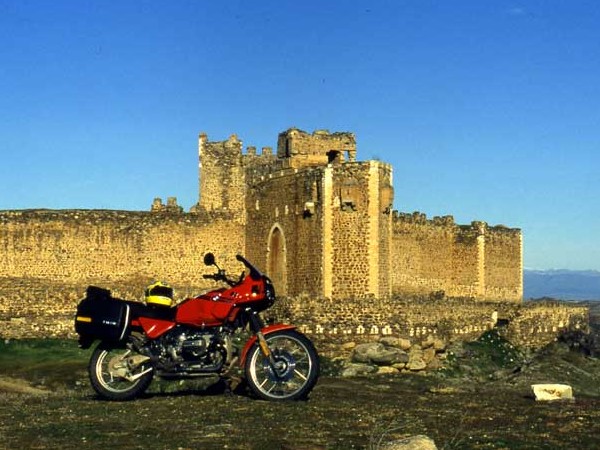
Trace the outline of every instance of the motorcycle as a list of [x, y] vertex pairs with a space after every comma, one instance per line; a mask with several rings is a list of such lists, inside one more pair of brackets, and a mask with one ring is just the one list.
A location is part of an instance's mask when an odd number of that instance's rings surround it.
[[[204, 265], [216, 267], [217, 273], [202, 275], [207, 279], [223, 282], [229, 286], [209, 291], [172, 306], [172, 289], [158, 282], [146, 291], [146, 303], [113, 298], [109, 290], [93, 286], [87, 288], [86, 297], [78, 303], [75, 326], [81, 348], [90, 348], [94, 342], [99, 341], [90, 358], [88, 369], [92, 387], [99, 396], [109, 400], [124, 401], [140, 396], [149, 386], [154, 376], [178, 380], [197, 377], [217, 377], [225, 382], [231, 381], [234, 371], [241, 372], [251, 392], [258, 398], [275, 401], [305, 399], [314, 386], [319, 374], [319, 358], [313, 343], [293, 325], [277, 324], [266, 325], [259, 314], [275, 303], [275, 290], [271, 280], [241, 255], [235, 257], [246, 267], [238, 280], [230, 279], [224, 270], [218, 266], [212, 253], [204, 255]], [[244, 334], [244, 330], [250, 331], [250, 336], [242, 347], [233, 345]]]

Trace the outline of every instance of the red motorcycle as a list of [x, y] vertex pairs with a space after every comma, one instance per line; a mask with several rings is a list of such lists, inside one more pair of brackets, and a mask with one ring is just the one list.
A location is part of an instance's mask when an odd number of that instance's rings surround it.
[[[216, 267], [217, 272], [202, 277], [227, 283], [230, 287], [216, 289], [185, 300], [176, 306], [172, 306], [172, 288], [158, 283], [146, 290], [146, 303], [123, 300], [111, 297], [110, 291], [92, 286], [88, 287], [85, 298], [78, 303], [75, 326], [81, 348], [89, 348], [96, 340], [100, 341], [92, 354], [88, 368], [92, 387], [101, 397], [111, 400], [128, 400], [140, 395], [147, 389], [155, 375], [164, 379], [180, 379], [218, 375], [221, 380], [230, 380], [233, 372], [239, 367], [251, 391], [260, 398], [268, 400], [293, 400], [305, 398], [315, 385], [319, 372], [319, 359], [313, 343], [292, 325], [277, 324], [265, 325], [259, 313], [274, 305], [275, 291], [271, 280], [239, 254], [236, 258], [246, 266], [237, 282], [228, 278], [224, 270], [217, 266], [213, 253], [207, 253], [204, 258], [204, 264]], [[244, 330], [250, 330], [251, 336], [240, 349], [233, 343], [244, 335]]]

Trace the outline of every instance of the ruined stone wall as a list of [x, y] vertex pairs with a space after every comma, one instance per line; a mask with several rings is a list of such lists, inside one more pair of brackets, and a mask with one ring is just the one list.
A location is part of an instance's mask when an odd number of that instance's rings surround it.
[[394, 293], [426, 293], [442, 291], [448, 296], [459, 297], [477, 297], [479, 293], [479, 279], [477, 230], [470, 227], [458, 227], [451, 217], [437, 218], [428, 221], [424, 214], [415, 213], [411, 215], [394, 213], [392, 224], [392, 280]]
[[485, 297], [489, 299], [521, 302], [523, 295], [522, 237], [520, 230], [511, 229], [499, 226], [488, 228], [485, 234]]
[[[556, 302], [513, 304], [502, 302], [473, 302], [467, 299], [394, 298], [385, 300], [361, 299], [332, 300], [309, 295], [293, 298], [278, 299], [274, 307], [265, 313], [274, 320], [296, 324], [299, 329], [313, 337], [340, 343], [354, 341], [370, 341], [388, 335], [411, 338], [423, 338], [433, 335], [453, 341], [474, 340], [487, 330], [499, 325], [496, 319], [501, 318], [507, 323], [498, 329], [514, 344], [538, 349], [554, 341], [563, 332], [570, 330], [588, 331], [588, 308]], [[33, 337], [44, 338], [53, 337], [76, 338], [73, 326], [75, 308], [85, 291], [85, 285], [54, 282], [49, 280], [14, 278], [0, 278], [0, 339]], [[110, 284], [115, 295], [122, 298], [142, 300], [143, 291], [137, 283], [115, 282]], [[176, 286], [175, 299], [179, 300], [198, 292], [199, 287]]]
[[522, 298], [522, 238], [520, 229], [510, 229], [502, 226], [490, 227], [485, 222], [474, 222], [470, 225], [456, 225], [451, 216], [437, 217], [430, 221], [421, 213], [406, 214], [394, 212], [392, 245], [393, 289], [395, 293], [424, 293], [442, 291], [449, 297], [472, 297], [480, 300], [520, 302]]
[[[317, 295], [321, 293], [323, 281], [320, 257], [322, 253], [322, 213], [319, 208], [323, 174], [321, 169], [300, 172], [288, 169], [265, 175], [249, 177], [247, 200], [248, 219], [246, 252], [249, 259], [253, 261], [273, 279], [276, 290], [282, 295], [297, 295], [303, 293]], [[281, 256], [275, 255], [276, 249], [271, 249], [273, 233], [277, 227], [283, 235], [285, 245]], [[280, 285], [281, 276], [285, 276], [285, 286]], [[281, 258], [278, 264], [275, 258]], [[283, 275], [276, 272], [285, 271]]]
[[209, 142], [206, 134], [201, 134], [199, 138], [200, 181], [199, 205], [207, 211], [226, 211], [234, 215], [235, 219], [243, 222], [245, 218], [245, 171], [242, 156], [242, 143], [234, 134], [227, 141]]
[[323, 166], [333, 162], [339, 163], [346, 160], [351, 161], [355, 161], [356, 157], [356, 144], [354, 134], [346, 132], [330, 133], [326, 130], [318, 130], [311, 134], [298, 129], [293, 128], [279, 134], [277, 149], [277, 156], [280, 158], [291, 158], [290, 163], [294, 168], [318, 165]]
[[451, 341], [464, 341], [475, 340], [484, 332], [495, 327], [513, 344], [538, 349], [556, 340], [560, 334], [570, 330], [579, 330], [587, 332], [589, 323], [587, 307], [558, 302], [542, 303], [473, 302], [469, 299], [435, 299], [423, 297], [395, 297], [387, 300], [351, 299], [342, 302], [323, 298], [303, 298], [279, 300], [269, 313], [277, 320], [297, 324], [304, 333], [326, 337], [338, 342], [369, 341], [388, 335], [409, 338], [433, 336], [439, 336]]
[[589, 332], [589, 307], [574, 305], [563, 302], [550, 302], [526, 302], [511, 319], [503, 334], [512, 342], [532, 348], [540, 348], [556, 340], [558, 336], [566, 331], [580, 330], [584, 332]]
[[227, 217], [191, 214], [155, 214], [147, 212], [84, 210], [56, 211], [34, 210], [0, 212], [0, 248], [2, 252], [0, 271], [3, 277], [35, 278], [74, 283], [81, 282], [107, 282], [142, 277], [168, 279], [175, 283], [188, 283], [198, 277], [202, 270], [202, 256], [208, 250], [225, 255], [231, 262], [236, 251], [244, 251], [244, 228]]
[[475, 339], [485, 331], [495, 326], [498, 316], [514, 315], [515, 305], [506, 310], [506, 304], [491, 303], [475, 303], [467, 299], [452, 299], [434, 300], [423, 297], [380, 299], [357, 298], [340, 301], [323, 298], [301, 297], [303, 298], [280, 300], [268, 313], [278, 320], [296, 323], [305, 333], [334, 337], [342, 341], [362, 336], [366, 338], [384, 335], [392, 335], [404, 337], [439, 335], [451, 340], [462, 340]]

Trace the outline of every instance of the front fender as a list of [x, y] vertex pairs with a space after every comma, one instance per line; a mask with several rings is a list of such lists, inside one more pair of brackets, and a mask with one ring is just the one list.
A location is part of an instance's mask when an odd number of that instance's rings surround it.
[[[278, 331], [296, 329], [297, 327], [293, 325], [279, 324], [272, 324], [274, 325], [269, 325], [261, 329], [262, 334], [266, 337], [267, 335]], [[258, 339], [256, 335], [253, 335], [246, 343], [242, 351], [241, 356], [239, 363], [241, 367], [245, 366], [247, 356], [252, 346], [256, 343]]]

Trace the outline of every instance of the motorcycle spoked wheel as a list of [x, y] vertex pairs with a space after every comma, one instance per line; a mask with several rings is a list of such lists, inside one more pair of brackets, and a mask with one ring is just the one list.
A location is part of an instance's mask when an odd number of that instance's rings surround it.
[[319, 360], [317, 352], [311, 341], [302, 334], [293, 330], [285, 330], [266, 335], [265, 338], [272, 352], [276, 367], [272, 367], [268, 359], [263, 354], [258, 344], [254, 344], [250, 351], [246, 360], [245, 371], [247, 385], [255, 395], [265, 400], [278, 401], [304, 399], [315, 385], [319, 374]]
[[138, 354], [127, 348], [116, 348], [101, 342], [92, 353], [88, 369], [91, 384], [96, 393], [103, 398], [116, 401], [130, 400], [145, 392], [153, 379], [154, 371], [151, 370], [132, 381], [127, 379], [148, 370], [151, 366], [147, 363], [135, 364], [133, 358]]

